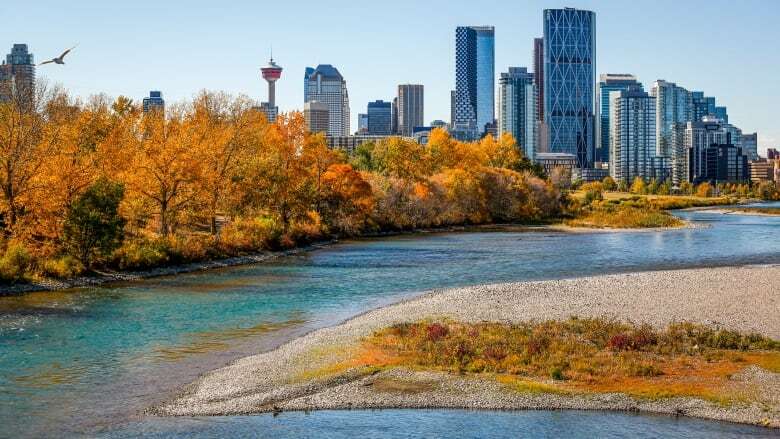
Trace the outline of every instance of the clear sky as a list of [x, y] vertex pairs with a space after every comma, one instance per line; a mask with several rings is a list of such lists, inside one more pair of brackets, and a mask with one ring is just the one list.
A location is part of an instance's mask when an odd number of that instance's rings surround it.
[[778, 108], [780, 101], [780, 0], [598, 0], [538, 1], [534, 0], [470, 1], [451, 0], [329, 1], [288, 0], [268, 1], [139, 0], [119, 2], [103, 0], [1, 0], [0, 5], [0, 55], [7, 53], [14, 42], [28, 43], [38, 62], [58, 55], [65, 47], [80, 44], [66, 59], [66, 66], [48, 65], [38, 68], [38, 75], [61, 84], [80, 97], [102, 92], [115, 96], [122, 94], [140, 100], [152, 89], [160, 89], [168, 102], [189, 98], [204, 88], [246, 94], [258, 100], [266, 100], [266, 85], [259, 75], [259, 67], [267, 62], [272, 44], [276, 61], [285, 69], [277, 87], [277, 103], [282, 111], [303, 108], [303, 68], [321, 63], [334, 64], [346, 78], [349, 91], [353, 132], [357, 127], [357, 116], [370, 100], [393, 98], [398, 83], [421, 83], [425, 85], [425, 120], [449, 119], [449, 91], [454, 85], [454, 30], [457, 25], [494, 25], [496, 29], [496, 75], [510, 66], [532, 66], [533, 38], [542, 35], [542, 9], [567, 6], [593, 10], [597, 13], [597, 73], [634, 73], [648, 88], [655, 79], [665, 79], [716, 97], [719, 105], [727, 105], [731, 122], [748, 132], [758, 131], [760, 148], [780, 147]]

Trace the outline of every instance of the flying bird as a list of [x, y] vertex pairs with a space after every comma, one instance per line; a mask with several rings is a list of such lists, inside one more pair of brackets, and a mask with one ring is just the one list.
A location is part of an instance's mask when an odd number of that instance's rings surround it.
[[52, 63], [61, 64], [61, 65], [65, 64], [64, 61], [64, 57], [72, 50], [77, 46], [74, 46], [66, 50], [58, 57], [43, 62], [38, 65], [42, 65]]

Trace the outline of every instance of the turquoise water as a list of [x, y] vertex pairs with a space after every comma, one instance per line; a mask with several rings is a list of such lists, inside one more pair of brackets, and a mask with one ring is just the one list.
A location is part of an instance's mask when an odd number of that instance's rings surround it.
[[148, 437], [152, 438], [193, 437], [224, 438], [228, 437], [285, 439], [290, 438], [334, 439], [339, 438], [432, 438], [436, 437], [457, 438], [569, 438], [573, 439], [610, 438], [654, 438], [709, 439], [714, 438], [777, 437], [778, 432], [764, 428], [686, 418], [603, 412], [571, 411], [483, 411], [479, 412], [462, 410], [384, 410], [378, 411], [359, 410], [355, 411], [325, 411], [306, 413], [283, 413], [275, 417], [271, 415], [176, 419], [149, 419], [133, 426], [132, 430], [120, 430], [101, 436], [107, 438]]
[[332, 324], [357, 313], [428, 289], [493, 282], [558, 278], [630, 271], [703, 266], [780, 262], [780, 218], [681, 211], [680, 215], [710, 227], [657, 232], [568, 234], [552, 232], [506, 232], [412, 235], [383, 239], [347, 242], [301, 255], [282, 258], [271, 263], [116, 285], [0, 298], [0, 426], [0, 436], [49, 436], [62, 433], [91, 434], [136, 418], [137, 412], [205, 372], [242, 356], [269, 349], [311, 329]]

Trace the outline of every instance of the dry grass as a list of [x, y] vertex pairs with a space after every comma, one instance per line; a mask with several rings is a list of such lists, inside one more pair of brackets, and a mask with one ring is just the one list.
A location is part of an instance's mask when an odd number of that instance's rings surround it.
[[626, 206], [615, 206], [607, 204], [602, 204], [601, 206], [592, 208], [585, 210], [575, 218], [567, 221], [566, 225], [577, 227], [602, 228], [616, 228], [623, 229], [680, 227], [684, 225], [683, 221], [665, 211], [654, 208], [642, 208]]
[[339, 365], [341, 369], [360, 367], [379, 369], [398, 367], [490, 376], [518, 391], [529, 393], [545, 393], [620, 392], [643, 398], [660, 398], [676, 396], [698, 397], [721, 403], [743, 400], [745, 391], [729, 380], [731, 376], [752, 364], [774, 372], [780, 371], [780, 342], [755, 334], [744, 334], [687, 323], [674, 324], [663, 330], [608, 320], [573, 318], [569, 320], [519, 324], [482, 323], [470, 324], [445, 321], [398, 324], [375, 333], [366, 339], [350, 360]]

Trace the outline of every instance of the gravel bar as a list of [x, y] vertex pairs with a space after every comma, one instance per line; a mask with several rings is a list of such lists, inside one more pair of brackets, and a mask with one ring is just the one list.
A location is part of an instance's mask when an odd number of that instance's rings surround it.
[[[500, 383], [468, 376], [397, 369], [373, 373], [354, 369], [337, 375], [316, 372], [348, 356], [360, 339], [376, 330], [395, 323], [444, 318], [468, 322], [516, 322], [534, 320], [565, 319], [572, 316], [612, 318], [663, 327], [673, 322], [688, 321], [745, 332], [756, 332], [780, 340], [780, 265], [762, 265], [644, 272], [547, 281], [493, 284], [433, 291], [413, 299], [361, 314], [339, 325], [315, 331], [269, 352], [244, 358], [228, 366], [208, 373], [186, 388], [174, 399], [148, 410], [150, 414], [170, 416], [229, 415], [296, 410], [363, 408], [597, 409], [640, 411], [692, 416], [775, 427], [780, 429], [780, 401], [770, 395], [769, 402], [722, 405], [691, 398], [672, 398], [660, 400], [640, 400], [620, 394], [576, 395], [519, 392]], [[780, 374], [748, 368], [733, 379], [744, 379], [772, 393], [780, 389]]]

